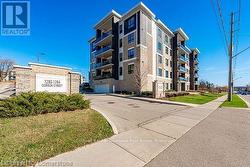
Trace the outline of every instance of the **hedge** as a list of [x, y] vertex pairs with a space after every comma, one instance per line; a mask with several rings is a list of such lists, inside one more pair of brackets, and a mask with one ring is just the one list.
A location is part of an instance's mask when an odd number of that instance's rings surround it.
[[187, 92], [166, 92], [165, 95], [166, 98], [174, 97], [181, 96], [185, 96], [190, 94]]
[[89, 108], [90, 101], [89, 103], [89, 101], [84, 99], [84, 98], [81, 94], [77, 94], [67, 95], [59, 93], [37, 92], [30, 92], [26, 93], [21, 93], [20, 95], [11, 97], [7, 99], [3, 100], [0, 101], [0, 117], [5, 118], [21, 116], [37, 115], [40, 114], [53, 113], [63, 111], [73, 111], [78, 109], [82, 109]]

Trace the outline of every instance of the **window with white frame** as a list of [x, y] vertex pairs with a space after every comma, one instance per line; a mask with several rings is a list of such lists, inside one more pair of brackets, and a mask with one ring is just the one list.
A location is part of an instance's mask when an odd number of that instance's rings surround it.
[[133, 43], [134, 43], [135, 37], [135, 33], [134, 32], [128, 35], [128, 44]]
[[169, 61], [166, 57], [165, 61], [165, 65], [168, 66], [169, 66]]
[[168, 78], [169, 78], [169, 73], [166, 69], [165, 73], [165, 77]]
[[162, 64], [162, 56], [158, 54], [158, 63], [161, 64]]
[[136, 49], [132, 48], [128, 50], [128, 59], [134, 58], [135, 56], [135, 50]]
[[165, 47], [165, 53], [168, 54], [169, 54], [169, 48], [167, 47]]
[[158, 42], [157, 45], [157, 51], [160, 52], [162, 51], [162, 43]]
[[169, 39], [168, 35], [165, 34], [165, 36], [164, 43], [167, 44], [169, 43]]
[[120, 35], [123, 31], [123, 27], [122, 23], [119, 27], [119, 29]]
[[128, 74], [132, 74], [134, 71], [134, 64], [129, 64], [128, 67]]
[[162, 69], [160, 68], [158, 68], [157, 73], [157, 75], [162, 77]]
[[119, 60], [122, 61], [123, 59], [123, 53], [119, 53]]
[[128, 29], [133, 28], [135, 25], [135, 17], [131, 17], [128, 21]]

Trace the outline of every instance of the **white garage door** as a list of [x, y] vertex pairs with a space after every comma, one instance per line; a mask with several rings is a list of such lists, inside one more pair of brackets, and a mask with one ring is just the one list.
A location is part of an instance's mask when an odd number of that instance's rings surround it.
[[101, 85], [95, 85], [95, 93], [109, 93], [110, 92], [109, 85], [107, 84], [103, 84]]

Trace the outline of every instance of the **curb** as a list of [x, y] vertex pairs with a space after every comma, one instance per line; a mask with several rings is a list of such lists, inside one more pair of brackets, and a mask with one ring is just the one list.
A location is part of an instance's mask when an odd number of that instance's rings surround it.
[[108, 122], [111, 126], [114, 133], [116, 136], [118, 133], [118, 129], [115, 125], [113, 121], [111, 121], [111, 120], [106, 114], [99, 110], [94, 107], [91, 106], [92, 110], [93, 109], [102, 115]]
[[150, 102], [163, 104], [178, 105], [184, 106], [197, 107], [201, 105], [196, 104], [186, 103], [176, 102], [164, 100], [155, 99], [151, 98], [143, 97], [139, 97], [128, 95], [111, 94], [110, 94], [107, 95], [118, 97], [131, 99], [145, 101]]
[[244, 99], [241, 95], [239, 95], [237, 96], [247, 104], [248, 108], [250, 108], [250, 103]]

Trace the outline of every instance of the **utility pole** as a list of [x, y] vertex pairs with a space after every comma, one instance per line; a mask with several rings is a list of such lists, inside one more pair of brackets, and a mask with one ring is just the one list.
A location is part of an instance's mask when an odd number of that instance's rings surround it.
[[232, 11], [231, 15], [230, 28], [230, 39], [229, 50], [228, 54], [229, 52], [229, 71], [228, 86], [228, 101], [232, 101], [233, 85], [233, 77], [232, 68], [233, 52], [233, 37], [234, 29], [233, 31], [234, 25], [234, 14]]

